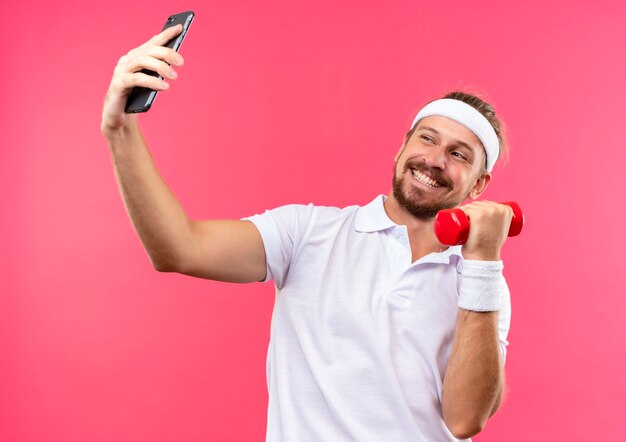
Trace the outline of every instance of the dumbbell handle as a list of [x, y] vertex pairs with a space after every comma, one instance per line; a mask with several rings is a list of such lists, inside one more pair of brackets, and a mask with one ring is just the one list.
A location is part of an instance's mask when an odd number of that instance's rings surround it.
[[[465, 243], [469, 235], [470, 225], [469, 220], [463, 211], [458, 208], [441, 210], [437, 213], [434, 226], [435, 233], [440, 243], [444, 245], [461, 245]], [[524, 216], [521, 209], [517, 203], [513, 202], [504, 202], [500, 203], [510, 206], [513, 211], [513, 216], [508, 234], [509, 237], [520, 235], [524, 222]]]

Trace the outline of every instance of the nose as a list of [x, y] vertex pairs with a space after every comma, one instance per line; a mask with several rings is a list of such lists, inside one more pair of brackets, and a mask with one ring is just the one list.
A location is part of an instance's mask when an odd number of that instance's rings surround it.
[[446, 153], [445, 148], [439, 146], [435, 146], [427, 152], [423, 157], [425, 162], [427, 166], [434, 168], [438, 168], [442, 170], [445, 169]]

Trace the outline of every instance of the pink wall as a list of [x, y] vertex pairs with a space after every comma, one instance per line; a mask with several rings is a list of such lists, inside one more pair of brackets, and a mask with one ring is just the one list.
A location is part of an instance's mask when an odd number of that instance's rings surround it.
[[620, 252], [626, 244], [621, 232], [626, 214], [623, 201], [626, 62], [624, 56], [626, 9], [619, 1], [558, 2], [393, 2], [193, 1], [114, 1], [105, 2], [3, 2], [0, 11], [2, 51], [0, 121], [2, 210], [0, 224], [0, 441], [256, 441], [264, 438], [266, 409], [265, 356], [273, 297], [272, 284], [228, 285], [154, 271], [128, 220], [116, 188], [108, 150], [99, 131], [101, 103], [117, 58], [158, 31], [167, 14], [193, 8], [198, 16], [181, 51], [187, 60], [171, 90], [161, 96], [142, 122], [156, 160], [165, 178], [193, 218], [241, 217], [286, 203], [350, 204], [366, 202], [389, 189], [393, 157], [418, 105], [453, 88], [469, 86], [486, 91], [510, 129], [510, 166], [498, 169], [486, 199], [519, 201], [528, 216], [525, 232], [505, 246], [506, 273], [513, 296], [513, 318], [507, 367], [509, 391], [505, 405], [476, 441], [604, 441], [621, 439], [626, 378], [623, 374], [626, 295]]

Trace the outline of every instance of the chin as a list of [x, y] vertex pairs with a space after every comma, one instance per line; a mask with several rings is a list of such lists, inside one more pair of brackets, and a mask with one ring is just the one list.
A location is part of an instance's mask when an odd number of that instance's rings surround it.
[[454, 208], [461, 204], [462, 201], [452, 200], [445, 198], [451, 190], [447, 188], [448, 192], [441, 192], [445, 195], [437, 196], [431, 194], [406, 182], [404, 177], [398, 177], [394, 176], [392, 182], [393, 195], [399, 206], [415, 217], [422, 220], [428, 220], [434, 218], [440, 210]]

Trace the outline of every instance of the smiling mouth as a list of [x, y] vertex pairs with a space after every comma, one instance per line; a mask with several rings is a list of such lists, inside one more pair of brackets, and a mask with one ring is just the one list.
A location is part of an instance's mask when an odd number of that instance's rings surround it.
[[411, 171], [414, 177], [421, 183], [427, 186], [432, 188], [436, 188], [443, 187], [443, 184], [439, 183], [438, 181], [434, 180], [416, 169], [411, 169]]

